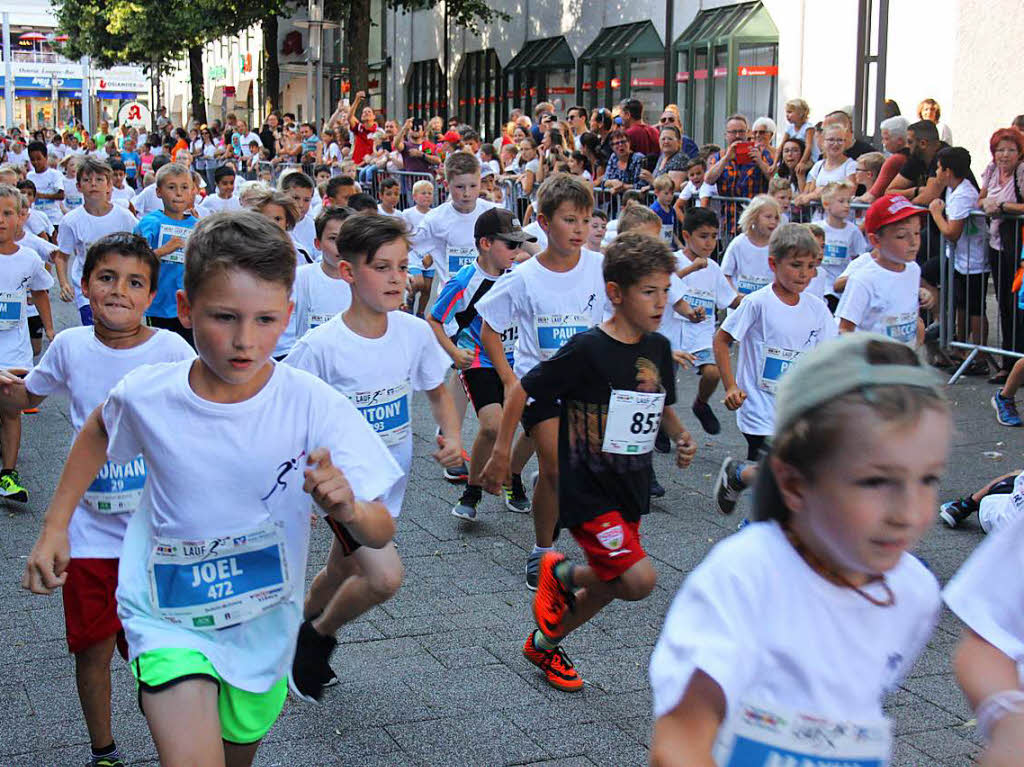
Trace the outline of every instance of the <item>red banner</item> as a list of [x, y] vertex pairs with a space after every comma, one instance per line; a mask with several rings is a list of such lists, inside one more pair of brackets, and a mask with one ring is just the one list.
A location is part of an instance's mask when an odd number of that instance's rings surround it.
[[588, 82], [584, 82], [582, 85], [582, 89], [584, 92], [588, 92], [592, 90], [592, 83]]
[[631, 78], [631, 87], [663, 87], [665, 83], [664, 78]]
[[715, 67], [712, 75], [716, 78], [726, 77], [728, 71], [726, 67]]
[[738, 69], [738, 76], [777, 76], [778, 72], [778, 66], [740, 66]]
[[704, 80], [708, 79], [708, 69], [701, 69], [693, 71], [693, 76], [695, 80]]
[[611, 89], [621, 89], [621, 79], [617, 77], [611, 79]]
[[575, 88], [571, 87], [553, 87], [547, 89], [547, 93], [549, 94], [570, 95], [575, 93]]
[[675, 78], [675, 82], [687, 82], [690, 78], [690, 72], [686, 71], [677, 72]]

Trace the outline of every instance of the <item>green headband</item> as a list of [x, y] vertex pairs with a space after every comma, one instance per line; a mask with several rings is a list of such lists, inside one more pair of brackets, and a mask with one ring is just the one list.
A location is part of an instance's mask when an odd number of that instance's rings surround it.
[[879, 334], [864, 332], [846, 333], [828, 341], [801, 355], [780, 382], [776, 400], [775, 435], [779, 435], [803, 414], [837, 397], [852, 391], [879, 386], [900, 385], [930, 389], [941, 394], [941, 381], [931, 369], [923, 366], [896, 364], [871, 364], [867, 358], [867, 347], [871, 341], [894, 343], [892, 339]]

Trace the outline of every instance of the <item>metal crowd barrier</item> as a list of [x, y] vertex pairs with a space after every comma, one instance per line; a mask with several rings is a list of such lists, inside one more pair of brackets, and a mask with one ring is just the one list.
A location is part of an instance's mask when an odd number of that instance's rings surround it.
[[[434, 172], [421, 172], [389, 170], [374, 167], [366, 169], [367, 173], [360, 172], [357, 179], [365, 192], [379, 200], [380, 183], [386, 178], [393, 178], [399, 181], [400, 187], [400, 197], [399, 208], [403, 210], [414, 205], [412, 194], [413, 187], [416, 182], [423, 180], [429, 181], [434, 189], [434, 199], [431, 207], [436, 207], [447, 199], [446, 189]], [[363, 179], [368, 179], [366, 184]]]

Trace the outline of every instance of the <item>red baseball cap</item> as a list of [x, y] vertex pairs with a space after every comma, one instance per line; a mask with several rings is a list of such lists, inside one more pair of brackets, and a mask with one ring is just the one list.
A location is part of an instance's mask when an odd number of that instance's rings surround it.
[[916, 215], [925, 214], [925, 210], [916, 206], [904, 195], [890, 194], [877, 199], [869, 208], [865, 216], [864, 228], [867, 233], [877, 233], [880, 228]]
[[460, 143], [462, 139], [461, 135], [457, 132], [453, 130], [450, 130], [441, 137], [441, 141], [453, 143]]

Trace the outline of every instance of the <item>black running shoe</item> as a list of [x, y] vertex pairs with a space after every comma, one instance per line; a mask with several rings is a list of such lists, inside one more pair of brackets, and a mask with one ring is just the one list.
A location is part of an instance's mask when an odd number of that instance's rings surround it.
[[735, 459], [727, 456], [722, 464], [715, 482], [714, 491], [717, 506], [723, 514], [728, 515], [733, 512], [744, 487], [736, 478], [737, 471], [741, 464]]
[[720, 434], [721, 428], [720, 420], [716, 417], [709, 404], [698, 399], [694, 399], [691, 410], [697, 418], [705, 432], [712, 435]]
[[941, 505], [939, 515], [945, 524], [951, 528], [956, 528], [974, 513], [977, 511], [978, 507], [970, 498], [962, 498], [955, 501], [948, 502]]
[[337, 682], [334, 672], [328, 663], [337, 642], [334, 636], [321, 636], [307, 619], [301, 624], [292, 666], [288, 675], [288, 685], [293, 694], [306, 702], [317, 703], [321, 699], [324, 687]]

